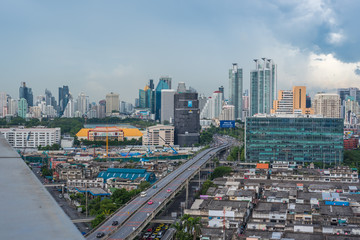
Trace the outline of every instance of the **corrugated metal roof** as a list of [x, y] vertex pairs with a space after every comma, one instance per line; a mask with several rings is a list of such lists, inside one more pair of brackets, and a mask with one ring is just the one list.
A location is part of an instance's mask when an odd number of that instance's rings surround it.
[[108, 168], [107, 171], [103, 171], [98, 174], [98, 178], [103, 178], [105, 181], [110, 178], [122, 178], [132, 180], [134, 180], [138, 178], [145, 178], [146, 181], [150, 181], [150, 178], [153, 173], [150, 173], [145, 170], [147, 169], [135, 169], [115, 168]]
[[0, 212], [1, 212], [0, 225], [1, 239], [36, 239], [43, 240], [52, 239], [56, 240], [69, 239], [84, 239], [80, 232], [76, 228], [67, 215], [63, 211], [25, 163], [0, 134], [0, 177], [1, 189], [3, 193], [1, 197]]

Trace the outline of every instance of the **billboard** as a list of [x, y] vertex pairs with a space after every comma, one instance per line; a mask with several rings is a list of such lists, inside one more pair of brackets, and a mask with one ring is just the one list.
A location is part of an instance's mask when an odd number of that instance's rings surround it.
[[221, 120], [220, 123], [220, 128], [235, 128], [235, 120]]
[[188, 107], [192, 107], [192, 101], [188, 101]]

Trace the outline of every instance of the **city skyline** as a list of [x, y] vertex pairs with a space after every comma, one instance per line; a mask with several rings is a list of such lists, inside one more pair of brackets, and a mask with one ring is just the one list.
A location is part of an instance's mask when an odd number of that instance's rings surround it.
[[174, 87], [179, 82], [186, 82], [203, 94], [209, 96], [220, 85], [225, 86], [225, 96], [228, 96], [227, 79], [227, 70], [230, 63], [235, 62], [243, 69], [244, 89], [249, 89], [250, 75], [254, 58], [265, 57], [274, 59], [278, 67], [278, 89], [287, 89], [298, 84], [307, 86], [311, 95], [321, 90], [333, 92], [338, 88], [350, 86], [359, 87], [360, 73], [360, 57], [357, 53], [359, 34], [356, 30], [356, 17], [360, 4], [348, 1], [337, 2], [319, 1], [290, 2], [276, 1], [265, 2], [259, 1], [246, 1], [241, 4], [227, 4], [207, 1], [203, 2], [172, 3], [161, 1], [157, 4], [145, 2], [128, 3], [111, 1], [106, 4], [93, 2], [72, 2], [55, 3], [34, 1], [17, 3], [6, 1], [1, 3], [1, 26], [4, 32], [0, 48], [3, 54], [0, 58], [0, 78], [2, 83], [6, 83], [4, 90], [13, 97], [17, 96], [19, 82], [26, 82], [29, 87], [33, 89], [34, 96], [43, 95], [46, 87], [55, 97], [59, 86], [70, 86], [72, 95], [76, 96], [82, 92], [91, 97], [90, 101], [98, 102], [108, 93], [112, 91], [119, 94], [121, 100], [132, 102], [138, 91], [149, 79], [158, 79], [163, 76], [171, 76]]

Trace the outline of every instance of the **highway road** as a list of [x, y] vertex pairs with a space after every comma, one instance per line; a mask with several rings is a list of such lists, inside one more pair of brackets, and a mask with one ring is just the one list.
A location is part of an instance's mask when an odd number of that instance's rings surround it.
[[[153, 212], [158, 208], [163, 201], [170, 197], [171, 193], [177, 189], [183, 183], [206, 162], [217, 152], [228, 145], [228, 141], [224, 138], [218, 140], [222, 146], [212, 148], [205, 150], [198, 154], [193, 158], [182, 165], [173, 172], [162, 179], [157, 184], [156, 182], [157, 188], [148, 188], [146, 197], [137, 197], [117, 212], [108, 220], [89, 235], [88, 234], [87, 239], [99, 239], [95, 237], [99, 232], [103, 232], [106, 236], [104, 238], [116, 240], [123, 239], [127, 237], [145, 221], [150, 215]], [[118, 221], [118, 226], [112, 226], [113, 221]], [[153, 201], [153, 204], [146, 204], [149, 200]], [[171, 188], [171, 192], [166, 191]]]

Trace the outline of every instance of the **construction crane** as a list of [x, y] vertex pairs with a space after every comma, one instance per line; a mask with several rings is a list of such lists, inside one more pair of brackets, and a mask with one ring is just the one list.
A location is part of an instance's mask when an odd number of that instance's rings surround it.
[[161, 138], [164, 142], [167, 146], [168, 146], [173, 150], [173, 154], [178, 154], [178, 153], [171, 145], [166, 143], [165, 139], [164, 139], [159, 135], [158, 134], [159, 138]]
[[25, 151], [27, 147], [29, 139], [30, 139], [31, 131], [29, 131], [24, 143], [24, 148], [22, 154], [22, 155], [24, 158], [25, 161], [25, 157], [26, 158], [24, 154], [25, 154]]

